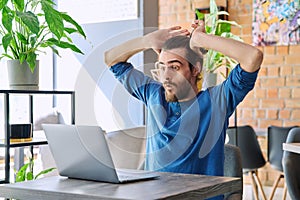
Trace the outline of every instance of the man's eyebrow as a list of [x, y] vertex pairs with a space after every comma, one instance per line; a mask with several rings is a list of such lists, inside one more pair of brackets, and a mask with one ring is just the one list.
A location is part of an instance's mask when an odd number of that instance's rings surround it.
[[[173, 59], [175, 60], [171, 60], [167, 62], [167, 64], [178, 63], [182, 65], [184, 64], [179, 60], [177, 59]], [[156, 61], [160, 64], [166, 65], [165, 64], [165, 63], [161, 61]]]

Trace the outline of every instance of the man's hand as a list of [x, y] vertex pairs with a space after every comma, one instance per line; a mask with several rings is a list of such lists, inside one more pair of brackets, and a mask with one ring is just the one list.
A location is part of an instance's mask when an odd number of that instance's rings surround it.
[[190, 46], [193, 50], [197, 52], [201, 52], [201, 49], [210, 49], [221, 53], [239, 62], [242, 69], [248, 72], [254, 72], [259, 69], [263, 59], [263, 55], [261, 51], [253, 46], [246, 43], [242, 42], [229, 38], [219, 36], [212, 34], [205, 34], [205, 26], [204, 21], [196, 21], [192, 26], [193, 30], [191, 34]]
[[190, 35], [189, 31], [185, 29], [183, 29], [179, 26], [175, 26], [167, 29], [163, 29], [152, 32], [144, 36], [136, 38], [133, 39], [123, 43], [106, 51], [104, 57], [105, 63], [109, 66], [111, 66], [119, 62], [124, 62], [128, 60], [129, 58], [135, 54], [145, 50], [151, 48], [158, 53], [160, 52], [163, 44], [166, 40], [172, 37], [179, 35], [186, 35], [186, 36]]
[[187, 36], [191, 34], [190, 33], [187, 29], [183, 29], [179, 26], [175, 26], [167, 29], [161, 29], [150, 33], [146, 35], [145, 36], [145, 41], [147, 41], [151, 47], [155, 52], [160, 53], [163, 43], [170, 38], [175, 37], [173, 36], [183, 35]]
[[205, 35], [205, 25], [203, 20], [195, 20], [193, 24], [191, 26], [193, 29], [191, 33], [190, 48], [196, 52], [201, 54], [205, 54], [206, 53], [204, 49], [203, 49], [201, 45], [201, 41], [204, 39], [202, 37], [204, 33]]

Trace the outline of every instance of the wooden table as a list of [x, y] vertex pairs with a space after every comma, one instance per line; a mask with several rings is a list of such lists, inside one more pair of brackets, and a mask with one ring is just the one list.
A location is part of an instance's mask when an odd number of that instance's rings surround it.
[[202, 199], [226, 193], [228, 192], [241, 191], [242, 184], [240, 178], [206, 176], [186, 174], [168, 173], [160, 173], [160, 178], [151, 180], [135, 182], [123, 184], [114, 184], [66, 178], [67, 177], [56, 176], [44, 178], [32, 181], [10, 184], [6, 184], [0, 185], [0, 196], [8, 198], [25, 199], [60, 200], [78, 200], [87, 199], [91, 200], [106, 199], [178, 199]]
[[300, 143], [283, 143], [283, 150], [288, 151], [295, 153], [296, 153], [300, 154]]

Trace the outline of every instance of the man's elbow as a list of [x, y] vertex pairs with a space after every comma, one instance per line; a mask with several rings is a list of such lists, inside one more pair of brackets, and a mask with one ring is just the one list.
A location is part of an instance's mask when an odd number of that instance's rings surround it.
[[112, 61], [109, 57], [109, 51], [105, 51], [104, 54], [104, 60], [105, 64], [109, 67], [112, 66]]
[[253, 71], [257, 71], [260, 67], [262, 63], [263, 59], [263, 52], [260, 50], [256, 48], [252, 55], [252, 59], [251, 57], [252, 63]]
[[245, 69], [243, 69], [249, 72], [254, 72], [258, 70], [259, 70], [263, 60], [263, 55], [262, 51], [256, 48], [255, 48], [248, 57], [247, 59], [247, 63], [242, 64], [241, 62], [241, 65], [245, 67], [247, 66], [247, 68]]

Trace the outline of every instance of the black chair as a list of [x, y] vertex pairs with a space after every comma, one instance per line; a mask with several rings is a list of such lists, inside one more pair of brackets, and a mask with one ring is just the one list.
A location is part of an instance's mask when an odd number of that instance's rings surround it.
[[[233, 177], [238, 177], [242, 179], [240, 180], [243, 180], [242, 166], [241, 153], [239, 148], [233, 145], [227, 144], [225, 144], [224, 149], [225, 158], [224, 163], [224, 176]], [[238, 192], [228, 193], [224, 195], [225, 198], [223, 199], [230, 200], [242, 200], [243, 193], [243, 189], [242, 190]], [[243, 188], [243, 182], [241, 181], [241, 188]]]
[[[282, 163], [283, 152], [282, 145], [286, 140], [289, 132], [291, 129], [295, 127], [295, 126], [286, 127], [274, 126], [269, 126], [267, 135], [268, 139], [268, 163], [269, 161], [271, 167], [279, 172], [279, 173], [274, 182], [270, 195], [269, 200], [272, 200], [273, 198], [278, 185], [279, 181], [284, 178], [283, 168]], [[283, 199], [286, 199], [286, 193], [287, 191], [286, 184], [284, 184], [283, 197]]]
[[258, 200], [258, 192], [257, 188], [259, 189], [262, 199], [266, 200], [266, 196], [263, 189], [261, 182], [257, 174], [258, 169], [262, 167], [266, 164], [266, 160], [263, 156], [260, 146], [258, 142], [256, 134], [254, 130], [251, 126], [247, 125], [246, 126], [230, 127], [227, 130], [227, 134], [229, 138], [229, 144], [237, 145], [240, 149], [242, 158], [242, 164], [243, 172], [248, 174], [250, 176], [255, 199]]
[[[284, 151], [282, 161], [283, 168], [285, 180], [286, 181], [287, 189], [292, 200], [300, 199], [300, 154], [292, 153], [293, 152]], [[286, 143], [300, 142], [300, 128], [294, 128], [289, 131], [288, 136], [286, 140]]]

